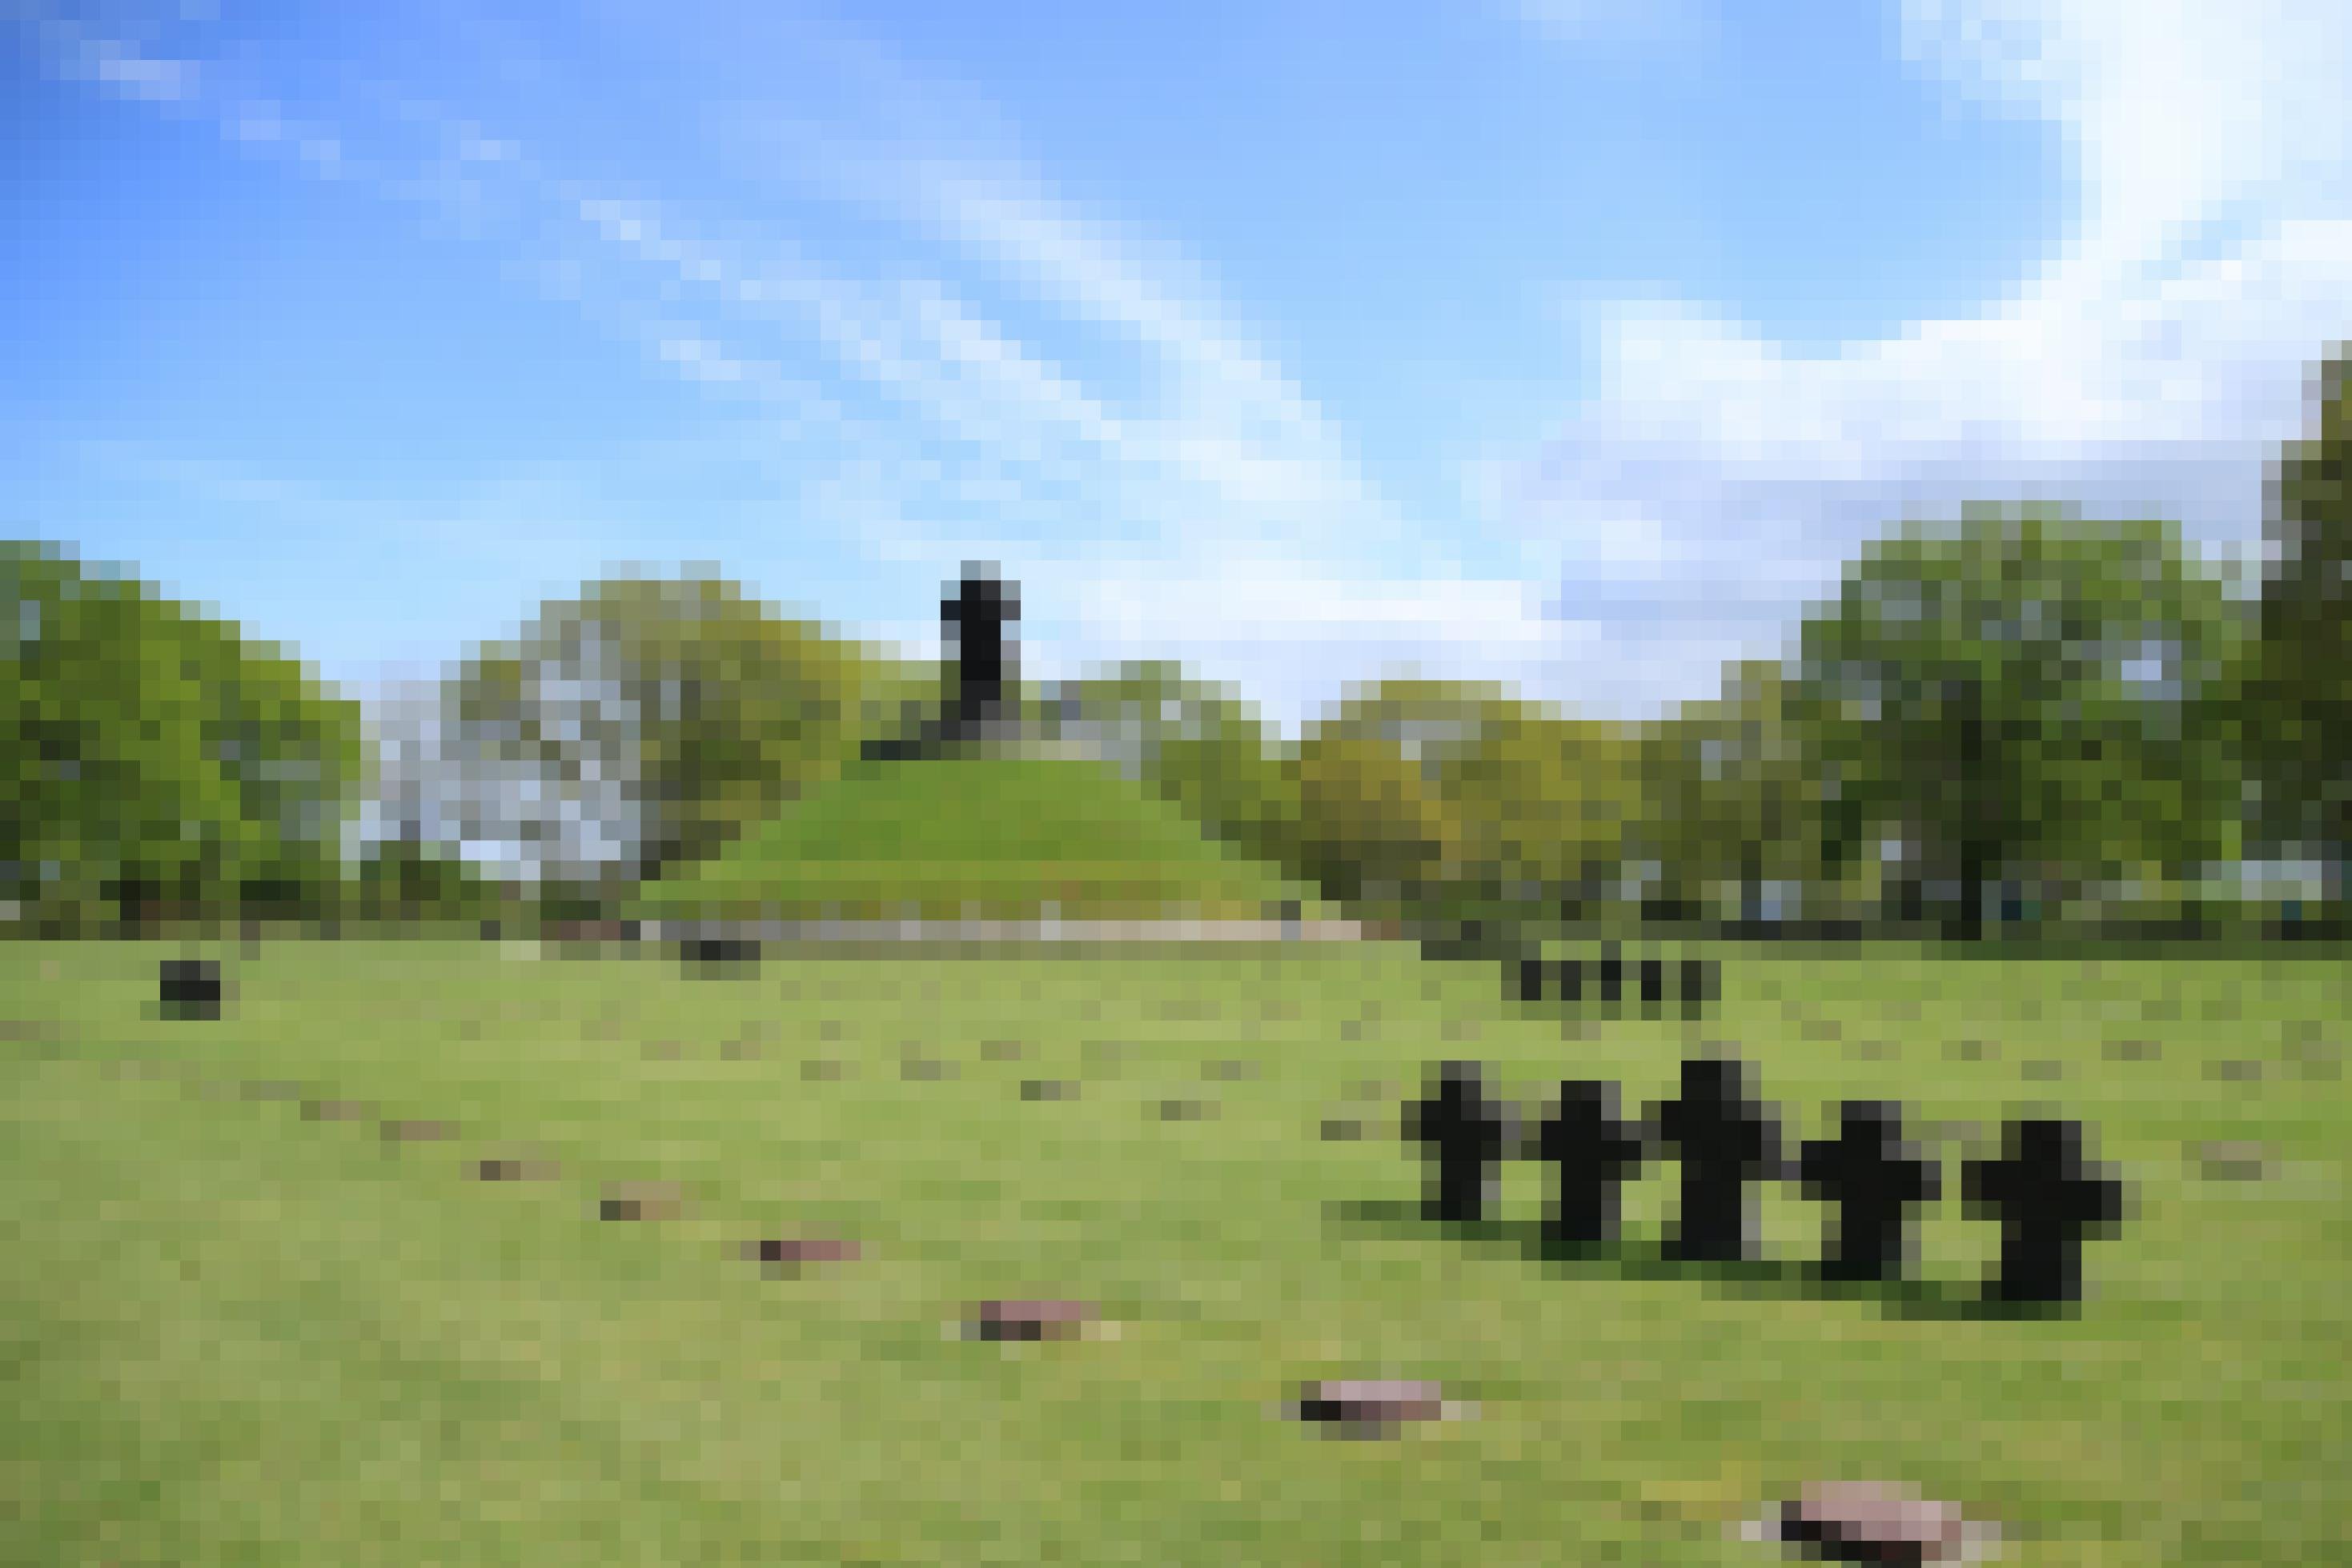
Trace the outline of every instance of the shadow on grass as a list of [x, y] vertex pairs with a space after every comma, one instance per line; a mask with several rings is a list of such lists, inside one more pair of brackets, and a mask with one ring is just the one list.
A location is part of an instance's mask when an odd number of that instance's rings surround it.
[[1731, 1296], [1854, 1301], [1877, 1304], [1892, 1317], [1933, 1320], [2029, 1320], [2074, 1316], [2079, 1304], [2012, 1302], [1989, 1295], [1979, 1284], [1928, 1280], [1853, 1281], [1825, 1277], [1814, 1262], [1779, 1260], [1707, 1260], [1676, 1258], [1657, 1240], [1627, 1237], [1582, 1246], [1555, 1239], [1536, 1220], [1438, 1221], [1425, 1218], [1418, 1203], [1399, 1201], [1349, 1201], [1327, 1205], [1327, 1215], [1335, 1225], [1402, 1239], [1437, 1236], [1486, 1256], [1518, 1255], [1556, 1277], [1576, 1279], [1668, 1280], [1699, 1283]]

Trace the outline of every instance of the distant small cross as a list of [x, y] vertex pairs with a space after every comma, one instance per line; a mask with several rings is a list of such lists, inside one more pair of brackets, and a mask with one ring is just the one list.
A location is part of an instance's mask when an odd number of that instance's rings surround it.
[[1907, 1252], [1906, 1224], [1911, 1207], [1937, 1199], [1941, 1186], [1938, 1166], [1902, 1141], [1900, 1105], [1891, 1102], [1847, 1101], [1841, 1107], [1841, 1132], [1835, 1139], [1806, 1143], [1798, 1160], [1798, 1176], [1808, 1197], [1837, 1206], [1832, 1244], [1824, 1252], [1823, 1273], [1839, 1279], [1885, 1279], [1898, 1273]]
[[1747, 1256], [1751, 1238], [1746, 1185], [1779, 1175], [1780, 1161], [1777, 1118], [1747, 1097], [1741, 1062], [1697, 1059], [1683, 1062], [1680, 1098], [1658, 1106], [1652, 1121], [1659, 1142], [1674, 1149], [1680, 1166], [1680, 1208], [1669, 1250], [1675, 1256], [1695, 1260], [1736, 1260]]
[[1615, 1085], [1601, 1082], [1569, 1081], [1561, 1082], [1559, 1102], [1539, 1127], [1534, 1148], [1538, 1157], [1554, 1167], [1557, 1179], [1556, 1197], [1546, 1219], [1549, 1238], [1576, 1247], [1612, 1241], [1618, 1232], [1620, 1186], [1645, 1160], [1647, 1149], [1642, 1128], [1618, 1122]]
[[1480, 1219], [1494, 1192], [1493, 1170], [1510, 1143], [1511, 1119], [1508, 1111], [1486, 1101], [1478, 1065], [1471, 1061], [1444, 1062], [1433, 1093], [1407, 1106], [1403, 1121], [1404, 1137], [1420, 1144], [1435, 1168], [1423, 1206], [1427, 1217], [1445, 1222]]
[[1969, 1162], [1964, 1170], [1963, 1200], [1980, 1218], [1999, 1218], [2003, 1234], [1999, 1274], [1990, 1292], [1997, 1300], [2019, 1302], [2061, 1302], [2080, 1300], [2081, 1252], [2086, 1238], [2111, 1234], [2125, 1217], [2125, 1185], [2083, 1161], [2080, 1122], [2039, 1118], [2011, 1123], [2002, 1159]]

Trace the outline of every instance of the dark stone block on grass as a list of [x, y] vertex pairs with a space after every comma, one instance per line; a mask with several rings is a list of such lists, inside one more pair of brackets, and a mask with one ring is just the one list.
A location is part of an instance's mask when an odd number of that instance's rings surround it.
[[979, 1301], [967, 1314], [963, 1323], [965, 1337], [986, 1341], [1030, 1343], [1081, 1339], [1100, 1316], [1093, 1303], [1066, 1300], [1020, 1300]]
[[1325, 1118], [1320, 1124], [1320, 1135], [1323, 1141], [1344, 1142], [1362, 1141], [1367, 1135], [1367, 1128], [1362, 1121], [1351, 1118]]
[[2249, 1060], [2229, 1061], [2219, 1061], [2208, 1063], [2205, 1075], [2209, 1081], [2232, 1082], [2258, 1082], [2263, 1075], [2263, 1063]]
[[1155, 1108], [1159, 1120], [1171, 1122], [1198, 1122], [1213, 1119], [1219, 1109], [1214, 1102], [1175, 1098], [1160, 1101]]
[[803, 1081], [814, 1082], [840, 1081], [847, 1076], [848, 1069], [846, 1063], [833, 1059], [813, 1059], [803, 1063], [802, 1075]]
[[2105, 1042], [2103, 1053], [2108, 1060], [2126, 1061], [2158, 1060], [2159, 1047], [2157, 1041], [2144, 1040], [2116, 1040]]
[[1021, 1084], [1021, 1099], [1030, 1102], [1052, 1102], [1073, 1101], [1078, 1097], [1079, 1086], [1076, 1082], [1066, 1080], [1027, 1080]]
[[224, 996], [219, 962], [213, 960], [188, 959], [163, 959], [159, 975], [159, 1004], [163, 1017], [179, 1019], [217, 1019]]
[[1022, 1058], [1024, 1049], [1024, 1043], [1018, 1040], [985, 1040], [981, 1048], [983, 1060], [997, 1061], [1017, 1061]]
[[303, 1103], [302, 1111], [305, 1119], [326, 1122], [356, 1122], [374, 1119], [374, 1106], [363, 1102], [341, 1100], [310, 1100]]
[[900, 1076], [904, 1082], [939, 1082], [951, 1079], [956, 1076], [954, 1064], [946, 1061], [918, 1057], [903, 1058], [900, 1063]]
[[1333, 1436], [1372, 1438], [1396, 1436], [1408, 1423], [1446, 1420], [1457, 1413], [1435, 1382], [1396, 1380], [1336, 1380], [1303, 1384], [1297, 1399], [1284, 1408], [1286, 1416]]
[[1202, 1069], [1204, 1077], [1212, 1081], [1236, 1082], [1259, 1076], [1259, 1071], [1255, 1063], [1239, 1058], [1209, 1061]]

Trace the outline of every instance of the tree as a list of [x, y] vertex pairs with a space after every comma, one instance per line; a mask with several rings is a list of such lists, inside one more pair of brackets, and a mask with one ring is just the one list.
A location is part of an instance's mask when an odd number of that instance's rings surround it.
[[[1659, 864], [1660, 904], [1751, 921], [1784, 918], [1822, 903], [1824, 874], [1823, 831], [1829, 809], [1811, 738], [1794, 711], [1784, 668], [1759, 660], [1727, 667], [1717, 699], [1686, 705], [1649, 729], [1643, 756], [1647, 806], [1638, 835], [1643, 855]], [[1784, 895], [1790, 889], [1798, 894], [1796, 909]]]
[[2084, 523], [2054, 511], [1970, 508], [1957, 526], [1908, 528], [1869, 547], [1846, 574], [1840, 597], [1802, 626], [1796, 713], [1819, 734], [1826, 852], [1842, 864], [1875, 854], [1892, 862], [1899, 915], [1937, 917], [1960, 936], [1977, 936], [1998, 883], [2049, 900], [2095, 888], [2187, 878], [2200, 865], [2236, 854], [2240, 782], [2233, 752], [2208, 719], [2231, 654], [2231, 622], [2220, 577], [2189, 559], [2174, 528], [2159, 522]]
[[877, 656], [829, 637], [816, 624], [785, 620], [726, 580], [627, 578], [589, 584], [575, 600], [548, 603], [518, 640], [482, 651], [454, 679], [446, 697], [450, 767], [464, 780], [456, 815], [460, 840], [495, 845], [531, 880], [588, 885], [630, 881], [708, 854], [856, 755], [857, 741], [881, 725], [886, 698], [912, 693], [883, 690]]
[[2322, 860], [2329, 868], [2332, 897], [2342, 897], [2347, 856], [2352, 856], [2352, 357], [2339, 350], [2314, 377], [2317, 416], [2312, 435], [2286, 444], [2268, 489], [2268, 529], [2274, 550], [2259, 601], [2257, 645], [2252, 659], [2245, 721], [2262, 791], [2260, 822], [2273, 844]]
[[1457, 901], [1466, 917], [1505, 925], [1580, 919], [1619, 883], [1631, 831], [1643, 814], [1643, 761], [1638, 730], [1632, 726], [1565, 715], [1546, 706], [1492, 692], [1472, 706], [1465, 739], [1436, 747], [1434, 782], [1458, 826], [1464, 858]]
[[0, 547], [0, 665], [7, 668], [6, 698], [0, 698], [0, 865], [15, 886], [0, 894], [50, 929], [85, 925], [110, 907], [119, 925], [142, 927], [167, 915], [213, 920], [241, 913], [284, 917], [315, 916], [340, 873], [340, 830], [365, 767], [358, 706], [325, 692], [308, 668], [278, 648], [247, 642], [235, 625], [198, 615], [124, 573], [89, 572], [55, 546], [20, 542]]
[[1207, 832], [1253, 855], [1297, 871], [1300, 806], [1296, 779], [1261, 719], [1234, 692], [1200, 681], [1173, 662], [1150, 661], [1124, 664], [1108, 674], [1060, 683], [1041, 703], [1048, 732], [1119, 766], [1183, 810]]

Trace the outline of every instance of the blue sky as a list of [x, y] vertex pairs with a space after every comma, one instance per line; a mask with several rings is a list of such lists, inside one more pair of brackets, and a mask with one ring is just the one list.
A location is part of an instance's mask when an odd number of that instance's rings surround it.
[[61, 540], [209, 603], [354, 684], [435, 671], [587, 577], [712, 561], [791, 610], [928, 655], [939, 580], [980, 557], [1024, 580], [1028, 674], [1071, 674], [1118, 657], [1180, 656], [1292, 727], [1354, 682], [1412, 666], [1607, 713], [1710, 695], [1725, 658], [1769, 653], [1864, 537], [1964, 500], [2077, 499], [2091, 512], [2158, 511], [2217, 550], [2257, 538], [2263, 455], [2302, 425], [2310, 362], [2352, 331], [2352, 8], [2317, 0], [2217, 5], [2126, 0], [1466, 0], [1418, 5], [725, 4], [92, 5], [0, 0], [0, 481], [9, 533]]

